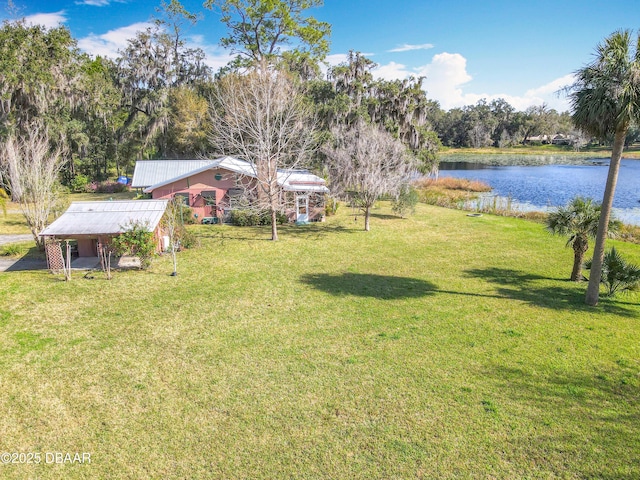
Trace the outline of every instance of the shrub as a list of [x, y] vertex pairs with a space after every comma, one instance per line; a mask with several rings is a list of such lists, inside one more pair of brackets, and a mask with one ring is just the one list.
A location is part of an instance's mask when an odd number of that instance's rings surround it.
[[124, 231], [112, 240], [112, 246], [117, 255], [131, 255], [140, 258], [141, 269], [145, 270], [150, 267], [152, 257], [155, 252], [156, 245], [154, 239], [153, 233], [149, 230], [148, 226], [139, 222], [132, 222], [127, 225], [122, 227]]
[[337, 199], [333, 197], [329, 196], [326, 196], [325, 201], [325, 213], [326, 217], [336, 215], [337, 211], [339, 207], [339, 203]]
[[100, 182], [100, 183], [94, 181], [88, 184], [85, 190], [90, 193], [119, 193], [129, 191], [129, 187], [126, 185], [111, 181]]
[[0, 256], [8, 256], [13, 257], [23, 255], [28, 249], [28, 247], [22, 244], [8, 244], [0, 248]]
[[178, 235], [178, 240], [181, 248], [187, 249], [192, 248], [198, 246], [198, 237], [192, 232], [188, 230], [183, 228]]
[[[613, 296], [618, 292], [623, 292], [637, 289], [640, 284], [640, 268], [636, 265], [628, 263], [617, 251], [614, 246], [612, 249], [606, 252], [603, 260], [601, 276], [600, 282], [607, 288], [607, 295]], [[585, 263], [585, 269], [590, 269], [592, 264], [591, 259]]]
[[[271, 216], [269, 211], [238, 210], [233, 210], [230, 214], [230, 221], [232, 225], [239, 226], [250, 226], [271, 225]], [[276, 220], [277, 224], [283, 224], [287, 222], [288, 218], [283, 212], [276, 212]]]
[[410, 185], [404, 185], [401, 189], [397, 197], [392, 200], [392, 211], [401, 217], [404, 217], [408, 213], [415, 213], [415, 208], [419, 200], [418, 192]]
[[89, 184], [89, 179], [86, 175], [78, 174], [72, 179], [71, 183], [70, 188], [72, 192], [77, 193], [86, 192]]
[[196, 220], [194, 216], [193, 211], [190, 207], [185, 205], [181, 205], [182, 210], [181, 217], [183, 224], [195, 224]]

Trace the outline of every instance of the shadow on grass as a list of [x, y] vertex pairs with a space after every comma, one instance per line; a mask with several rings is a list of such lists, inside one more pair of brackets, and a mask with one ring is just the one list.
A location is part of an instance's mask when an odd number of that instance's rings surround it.
[[39, 250], [35, 245], [29, 248], [25, 247], [25, 251], [19, 256], [14, 257], [8, 256], [4, 256], [0, 257], [0, 271], [14, 272], [15, 271], [40, 270], [47, 269], [46, 257], [43, 251]]
[[[566, 309], [594, 313], [594, 308], [584, 304], [584, 290], [578, 288], [570, 282], [511, 269], [491, 267], [490, 268], [466, 270], [466, 274], [470, 276], [483, 279], [490, 283], [497, 285], [496, 290], [498, 296], [526, 302], [537, 306], [555, 309]], [[604, 312], [631, 317], [637, 317], [638, 313], [636, 309], [627, 308], [621, 303], [609, 298], [601, 298], [599, 306]], [[554, 284], [549, 284], [550, 280]]]
[[370, 217], [374, 218], [386, 220], [403, 220], [400, 216], [396, 215], [386, 214], [374, 213], [372, 212]]
[[300, 281], [317, 289], [336, 296], [350, 295], [388, 300], [393, 299], [416, 298], [434, 294], [438, 291], [435, 284], [423, 280], [412, 278], [370, 274], [345, 273], [341, 274], [308, 274], [301, 277]]

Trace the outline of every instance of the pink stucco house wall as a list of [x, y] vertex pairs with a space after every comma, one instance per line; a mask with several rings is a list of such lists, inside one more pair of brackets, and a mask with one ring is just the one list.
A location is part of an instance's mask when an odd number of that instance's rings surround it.
[[[224, 157], [214, 160], [159, 160], [137, 161], [131, 187], [141, 188], [155, 199], [169, 199], [179, 196], [184, 197], [185, 202], [191, 209], [199, 222], [213, 220], [222, 221], [229, 211], [239, 207], [238, 197], [255, 179], [255, 171], [252, 164], [230, 157]], [[288, 207], [286, 212], [291, 221], [314, 221], [323, 217], [324, 195], [329, 191], [323, 179], [305, 170], [282, 170], [278, 175], [283, 197], [287, 200]]]

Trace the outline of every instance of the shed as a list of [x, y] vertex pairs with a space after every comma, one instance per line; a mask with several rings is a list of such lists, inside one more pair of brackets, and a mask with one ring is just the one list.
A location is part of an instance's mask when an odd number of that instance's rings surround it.
[[157, 245], [160, 250], [160, 222], [168, 205], [168, 200], [126, 200], [124, 201], [91, 201], [73, 202], [64, 213], [41, 232], [39, 236], [51, 239], [77, 241], [78, 256], [97, 256], [98, 243], [108, 244], [111, 239], [124, 231], [129, 223], [138, 223], [144, 225], [155, 234]]

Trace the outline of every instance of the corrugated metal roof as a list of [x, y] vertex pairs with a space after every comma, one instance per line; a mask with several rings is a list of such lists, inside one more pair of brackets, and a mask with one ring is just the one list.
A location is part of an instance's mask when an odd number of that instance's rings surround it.
[[[220, 168], [251, 177], [256, 178], [255, 166], [249, 162], [228, 156], [213, 160], [209, 160], [208, 163], [197, 165], [191, 170], [186, 170], [186, 162], [196, 162], [198, 161], [180, 160], [137, 161], [134, 173], [133, 187], [140, 186], [146, 187], [144, 191], [149, 193], [158, 188], [209, 169]], [[324, 180], [306, 170], [291, 170], [283, 169], [278, 171], [278, 182], [286, 191], [320, 192], [328, 193], [329, 191]], [[151, 171], [158, 178], [165, 176], [156, 182], [148, 185], [136, 185], [136, 175], [140, 168], [139, 178], [152, 178]], [[152, 162], [161, 163], [162, 171], [157, 170], [160, 166], [146, 165]], [[150, 174], [142, 173], [147, 170]], [[176, 173], [176, 175], [168, 176]]]
[[82, 235], [114, 234], [121, 233], [130, 222], [138, 222], [145, 225], [152, 231], [157, 227], [166, 209], [168, 200], [134, 200], [132, 201], [97, 201], [73, 202], [63, 214], [38, 235], [43, 236], [59, 236]]
[[144, 188], [167, 180], [175, 177], [179, 177], [195, 170], [218, 162], [220, 160], [208, 159], [203, 159], [199, 160], [145, 160], [137, 161], [134, 172], [131, 185], [134, 188]]
[[283, 170], [278, 172], [278, 183], [282, 185], [284, 190], [288, 191], [309, 192], [314, 192], [329, 193], [325, 180], [306, 170]]

